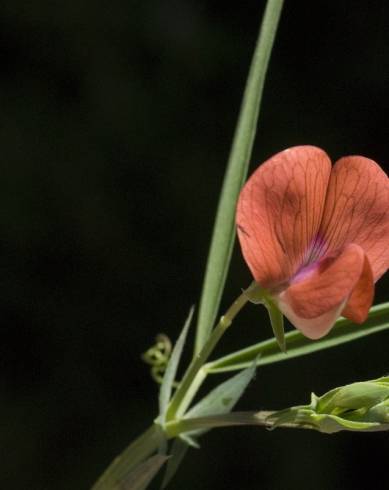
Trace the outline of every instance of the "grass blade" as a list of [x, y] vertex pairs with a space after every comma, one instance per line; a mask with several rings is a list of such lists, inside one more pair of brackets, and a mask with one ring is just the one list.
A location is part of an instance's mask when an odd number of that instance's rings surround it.
[[184, 458], [189, 448], [188, 444], [183, 441], [179, 438], [176, 438], [173, 442], [171, 452], [171, 456], [168, 462], [166, 470], [163, 481], [161, 486], [161, 490], [164, 490], [168, 485], [176, 473]]
[[159, 414], [161, 418], [161, 423], [163, 423], [172, 391], [179, 363], [191, 321], [193, 316], [194, 308], [192, 307], [186, 320], [184, 326], [174, 347], [166, 369], [160, 389], [159, 396]]
[[195, 348], [195, 355], [199, 352], [209, 336], [216, 319], [228, 270], [235, 237], [235, 208], [238, 196], [246, 177], [255, 136], [260, 105], [266, 73], [284, 0], [268, 0], [247, 81], [237, 125], [228, 162], [218, 206], [205, 275], [200, 303]]
[[267, 340], [228, 355], [215, 361], [209, 363], [205, 366], [206, 372], [213, 373], [239, 370], [249, 367], [256, 357], [260, 356], [257, 361], [258, 366], [287, 360], [296, 357], [308, 354], [335, 346], [382, 331], [389, 328], [389, 302], [372, 307], [367, 320], [363, 325], [357, 325], [346, 319], [342, 318], [337, 320], [336, 324], [328, 335], [319, 340], [313, 341], [305, 338], [297, 329], [287, 333], [285, 337], [288, 348], [287, 354], [280, 352], [277, 342], [274, 338]]
[[168, 457], [160, 455], [155, 455], [145, 461], [140, 465], [129, 473], [122, 481], [118, 481], [116, 487], [115, 485], [115, 490], [145, 490], [149, 484], [156, 475], [165, 462], [167, 461]]

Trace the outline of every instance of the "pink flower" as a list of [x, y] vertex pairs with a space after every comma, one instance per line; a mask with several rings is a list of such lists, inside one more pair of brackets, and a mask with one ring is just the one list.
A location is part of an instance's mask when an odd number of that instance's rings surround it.
[[237, 223], [238, 235], [244, 258], [256, 281], [271, 295], [282, 312], [307, 337], [317, 339], [328, 333], [338, 316], [342, 315], [357, 323], [365, 321], [374, 296], [374, 284], [389, 268], [389, 178], [373, 160], [360, 156], [341, 157], [332, 168], [330, 159], [324, 151], [314, 146], [297, 146], [278, 153], [263, 164], [254, 172], [241, 191], [237, 208]]

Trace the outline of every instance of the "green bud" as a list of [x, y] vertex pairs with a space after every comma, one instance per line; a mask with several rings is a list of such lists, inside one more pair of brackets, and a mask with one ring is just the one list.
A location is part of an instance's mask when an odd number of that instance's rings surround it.
[[373, 421], [378, 421], [383, 424], [389, 424], [389, 400], [386, 400], [370, 408], [366, 414], [366, 418]]
[[389, 386], [375, 381], [368, 381], [366, 382], [358, 382], [333, 390], [327, 394], [322, 396], [318, 401], [317, 410], [322, 413], [331, 413], [340, 411], [344, 411], [344, 409], [359, 409], [363, 407], [367, 409], [379, 403], [389, 397]]
[[273, 413], [269, 418], [274, 427], [287, 424], [313, 428], [326, 433], [334, 433], [342, 430], [365, 431], [389, 430], [389, 378], [386, 377], [364, 382], [358, 382], [334, 389], [319, 397], [312, 393], [310, 405], [292, 407], [288, 409]]

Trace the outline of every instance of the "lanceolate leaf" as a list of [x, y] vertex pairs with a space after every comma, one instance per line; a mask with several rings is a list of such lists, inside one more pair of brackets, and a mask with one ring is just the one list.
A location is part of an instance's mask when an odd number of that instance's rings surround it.
[[185, 418], [189, 418], [204, 417], [210, 415], [219, 415], [229, 413], [233, 408], [242, 395], [248, 385], [253, 378], [255, 374], [256, 367], [253, 361], [250, 366], [241, 372], [226, 381], [222, 383], [210, 392], [191, 409], [185, 414]]
[[229, 158], [219, 201], [203, 286], [198, 319], [195, 352], [199, 352], [209, 336], [216, 318], [228, 270], [235, 237], [235, 208], [239, 192], [246, 177], [255, 136], [260, 105], [268, 65], [283, 4], [283, 0], [268, 0], [266, 6], [260, 32], [250, 68], [238, 121]]
[[166, 488], [169, 483], [174, 476], [185, 456], [189, 447], [188, 444], [179, 438], [176, 438], [173, 442], [171, 451], [171, 455], [167, 465], [166, 470], [162, 484], [161, 489]]
[[280, 352], [277, 342], [274, 338], [259, 343], [228, 355], [215, 361], [208, 363], [205, 367], [206, 371], [212, 373], [240, 370], [251, 365], [256, 357], [260, 356], [256, 362], [257, 366], [283, 361], [339, 345], [389, 328], [389, 303], [384, 303], [371, 308], [368, 319], [363, 325], [357, 325], [346, 319], [342, 318], [338, 320], [329, 334], [321, 339], [314, 341], [310, 340], [305, 337], [297, 330], [293, 330], [285, 335], [286, 343], [288, 347], [287, 354]]
[[[122, 482], [128, 482], [128, 479], [134, 477], [133, 471], [139, 470], [139, 475], [144, 473], [140, 470], [141, 466], [158, 448], [160, 446], [163, 435], [159, 426], [154, 424], [135, 440], [117, 457], [111, 463], [95, 483], [91, 490], [113, 490], [129, 488], [123, 485], [118, 487]], [[163, 461], [161, 460], [152, 460], [152, 463], [149, 463], [153, 468], [157, 461]]]
[[118, 481], [116, 487], [115, 485], [115, 490], [144, 490], [148, 485], [168, 458], [167, 456], [155, 455], [145, 461], [133, 470], [125, 477], [120, 481]]
[[163, 423], [169, 401], [171, 396], [173, 385], [177, 372], [178, 365], [180, 360], [189, 327], [193, 316], [194, 308], [192, 307], [187, 318], [181, 333], [174, 347], [166, 369], [164, 377], [160, 388], [159, 399], [159, 406], [161, 422]]

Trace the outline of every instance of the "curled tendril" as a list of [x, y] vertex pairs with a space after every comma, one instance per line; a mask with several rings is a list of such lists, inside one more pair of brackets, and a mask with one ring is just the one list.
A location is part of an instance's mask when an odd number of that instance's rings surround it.
[[152, 377], [157, 383], [161, 384], [163, 379], [164, 374], [171, 354], [172, 349], [172, 345], [170, 339], [164, 334], [158, 334], [155, 340], [155, 344], [146, 351], [142, 356], [142, 360], [147, 364], [151, 366], [150, 372]]

